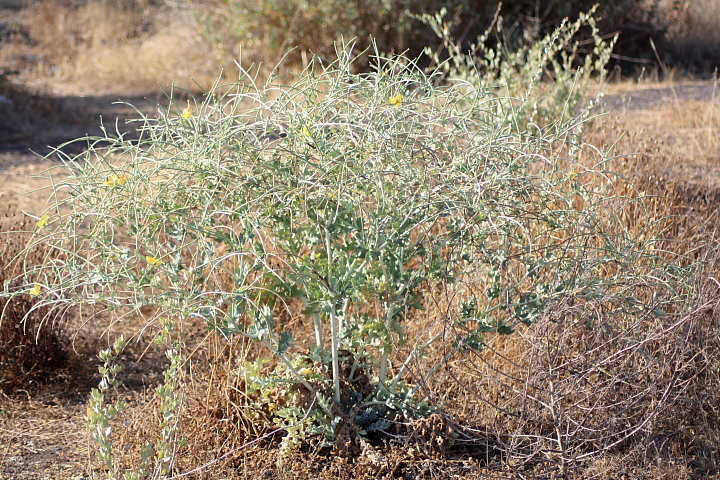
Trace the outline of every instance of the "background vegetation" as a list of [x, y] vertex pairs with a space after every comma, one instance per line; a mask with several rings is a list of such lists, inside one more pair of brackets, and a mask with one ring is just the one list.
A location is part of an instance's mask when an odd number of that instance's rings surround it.
[[[222, 67], [229, 76], [234, 70], [233, 61], [241, 57], [246, 65], [263, 63], [272, 67], [292, 48], [286, 67], [301, 67], [314, 53], [331, 59], [334, 53], [334, 42], [356, 38], [359, 52], [368, 46], [372, 34], [381, 52], [405, 52], [413, 59], [427, 47], [437, 50], [443, 46], [435, 33], [415, 15], [447, 9], [447, 22], [453, 25], [450, 34], [465, 50], [490, 27], [489, 44], [500, 41], [510, 50], [536, 41], [559, 25], [563, 18], [575, 19], [594, 5], [592, 1], [525, 0], [513, 2], [454, 0], [358, 0], [339, 2], [213, 0], [209, 2], [173, 2], [156, 0], [94, 1], [51, 1], [31, 2], [13, 22], [2, 23], [0, 36], [8, 47], [0, 49], [2, 61], [8, 71], [37, 71], [52, 75], [54, 90], [63, 84], [83, 85], [97, 92], [146, 93], [171, 84], [192, 90], [210, 87]], [[644, 68], [662, 73], [658, 62], [689, 71], [711, 73], [718, 64], [717, 46], [720, 17], [719, 8], [712, 0], [615, 0], [599, 3], [596, 16], [600, 32], [608, 39], [620, 32], [610, 68], [628, 76]]]

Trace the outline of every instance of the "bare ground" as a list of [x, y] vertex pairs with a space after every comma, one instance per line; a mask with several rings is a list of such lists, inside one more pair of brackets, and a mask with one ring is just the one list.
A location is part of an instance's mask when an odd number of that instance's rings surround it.
[[613, 92], [605, 98], [606, 104], [609, 111], [616, 114], [625, 114], [657, 110], [661, 108], [686, 102], [720, 102], [720, 85], [717, 80], [706, 80], [702, 81], [691, 81], [668, 85], [661, 84], [644, 86], [638, 86], [628, 85], [615, 88]]

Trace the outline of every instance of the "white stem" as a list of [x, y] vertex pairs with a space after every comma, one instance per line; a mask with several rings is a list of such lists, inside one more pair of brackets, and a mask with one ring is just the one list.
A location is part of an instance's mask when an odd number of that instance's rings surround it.
[[[381, 388], [385, 390], [387, 389], [386, 384], [388, 365], [389, 347], [388, 343], [392, 342], [392, 339], [388, 338], [381, 353], [380, 362], [380, 368], [378, 377]], [[395, 308], [395, 302], [391, 302], [389, 306], [386, 307], [386, 315], [385, 322], [388, 335], [390, 335], [390, 327]]]
[[322, 329], [322, 325], [321, 320], [320, 313], [316, 311], [312, 315], [314, 323], [316, 344], [318, 348], [321, 352], [324, 350]]
[[349, 298], [346, 298], [343, 304], [343, 307], [339, 317], [339, 334], [342, 335], [345, 333], [345, 323], [347, 314], [347, 310], [349, 305]]
[[388, 360], [387, 355], [384, 350], [381, 354], [379, 376], [378, 374], [380, 389], [386, 390], [385, 383], [387, 373]]
[[[332, 365], [334, 392], [334, 400], [338, 405], [341, 401], [340, 382], [339, 351], [339, 340], [338, 323], [334, 293], [333, 294], [330, 319], [331, 333], [331, 345]], [[325, 242], [328, 265], [327, 275], [328, 289], [331, 289], [332, 281], [331, 273], [332, 255], [332, 251], [329, 232], [325, 228]]]
[[422, 352], [438, 339], [442, 336], [442, 333], [438, 333], [429, 340], [418, 349], [413, 350], [408, 356], [403, 364], [393, 379], [391, 386], [391, 390], [395, 391], [396, 385], [401, 379], [413, 359], [415, 359], [418, 352]]
[[341, 403], [339, 356], [339, 347], [336, 308], [333, 302], [331, 309], [331, 341], [332, 363], [333, 380], [334, 390], [334, 399], [337, 404]]

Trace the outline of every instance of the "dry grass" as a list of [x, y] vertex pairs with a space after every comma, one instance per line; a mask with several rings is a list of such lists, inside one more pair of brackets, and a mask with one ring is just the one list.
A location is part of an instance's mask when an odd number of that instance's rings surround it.
[[191, 12], [175, 8], [152, 6], [152, 2], [140, 0], [132, 2], [71, 2], [52, 0], [33, 3], [18, 13], [14, 21], [18, 33], [0, 52], [0, 63], [12, 70], [20, 70], [25, 80], [33, 79], [51, 85], [54, 93], [87, 95], [112, 94], [132, 95], [168, 89], [173, 85], [178, 88], [196, 91], [210, 86], [223, 65], [214, 53], [212, 46], [205, 42]]
[[[28, 384], [30, 378], [46, 375], [65, 365], [67, 355], [63, 344], [64, 340], [62, 314], [49, 308], [34, 308], [34, 302], [30, 294], [13, 300], [0, 299], [0, 310], [3, 314], [0, 324], [0, 389], [6, 389]], [[25, 250], [33, 235], [34, 223], [31, 219], [5, 211], [0, 214], [0, 250], [5, 261], [0, 270], [0, 284], [12, 287], [23, 270], [23, 258], [32, 263], [40, 261], [49, 253], [41, 244], [32, 246], [26, 254]], [[28, 232], [23, 234], [9, 232]]]
[[[676, 165], [680, 168], [708, 169], [718, 165], [720, 151], [720, 89], [706, 101], [691, 101], [675, 102], [651, 111], [639, 111], [630, 117], [629, 135], [650, 137], [664, 148], [665, 162]], [[655, 165], [663, 168], [669, 165]]]

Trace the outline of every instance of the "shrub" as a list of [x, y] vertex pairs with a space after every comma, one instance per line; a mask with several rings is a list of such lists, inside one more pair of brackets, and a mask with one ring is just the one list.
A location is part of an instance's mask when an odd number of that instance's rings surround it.
[[[142, 470], [153, 457], [157, 474], [170, 473], [183, 437], [178, 428], [188, 325], [199, 323], [220, 337], [246, 336], [265, 346], [266, 355], [239, 367], [247, 397], [266, 418], [286, 429], [285, 447], [291, 449], [310, 434], [332, 443], [342, 428], [356, 436], [374, 436], [390, 430], [399, 420], [425, 415], [436, 408], [421, 388], [434, 374], [465, 352], [484, 350], [488, 337], [510, 334], [564, 302], [588, 306], [590, 312], [656, 313], [679, 299], [668, 294], [675, 265], [662, 262], [653, 248], [654, 228], [650, 225], [640, 241], [624, 229], [618, 218], [625, 204], [640, 200], [610, 197], [612, 173], [605, 170], [606, 156], [584, 143], [580, 134], [585, 115], [573, 116], [570, 109], [526, 107], [539, 84], [534, 74], [524, 80], [527, 95], [514, 100], [490, 90], [468, 70], [465, 79], [448, 79], [445, 70], [425, 72], [404, 56], [384, 57], [374, 50], [372, 72], [355, 74], [350, 44], [329, 63], [318, 57], [287, 85], [278, 76], [259, 86], [247, 71], [239, 83], [212, 88], [200, 101], [171, 106], [157, 119], [144, 118], [139, 142], [111, 135], [87, 140], [88, 152], [63, 162], [71, 178], [56, 185], [56, 192], [69, 192], [40, 222], [45, 242], [65, 254], [29, 266], [8, 294], [17, 297], [41, 285], [40, 303], [100, 304], [119, 320], [145, 315], [145, 330], [152, 330], [172, 361], [158, 390], [163, 421], [153, 452], [143, 449]], [[120, 410], [102, 408], [107, 381], [93, 396], [92, 429]], [[100, 428], [97, 438], [106, 467], [113, 469], [110, 429]], [[430, 305], [443, 314], [426, 328], [410, 328]], [[514, 74], [542, 71], [549, 57], [528, 55], [529, 65]], [[574, 75], [556, 73], [557, 87], [569, 92], [584, 69]], [[539, 52], [552, 51], [563, 30], [548, 38]], [[102, 374], [115, 384], [115, 371], [108, 363]], [[558, 321], [580, 322], [577, 309]], [[114, 352], [103, 352], [106, 363], [121, 351], [122, 341]], [[582, 320], [591, 327], [597, 318], [590, 314]], [[563, 110], [560, 118], [543, 117]]]
[[299, 63], [305, 54], [317, 55], [332, 59], [335, 53], [333, 46], [335, 42], [357, 39], [367, 47], [371, 35], [381, 51], [402, 51], [425, 43], [419, 38], [423, 33], [416, 29], [415, 22], [407, 15], [407, 11], [435, 11], [444, 3], [439, 1], [395, 0], [355, 0], [351, 1], [329, 0], [318, 2], [309, 2], [301, 0], [285, 1], [268, 0], [261, 2], [242, 0], [215, 0], [210, 6], [205, 2], [197, 2], [195, 9], [198, 22], [207, 38], [228, 58], [242, 57], [244, 62], [267, 63], [274, 65], [279, 59], [278, 55], [293, 47], [297, 50], [291, 53], [293, 61]]

